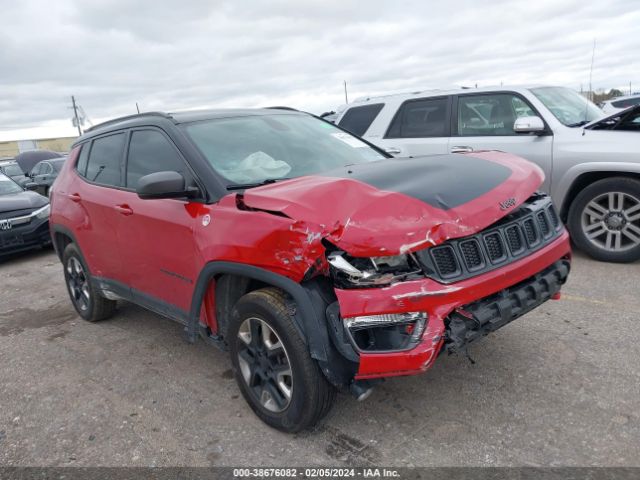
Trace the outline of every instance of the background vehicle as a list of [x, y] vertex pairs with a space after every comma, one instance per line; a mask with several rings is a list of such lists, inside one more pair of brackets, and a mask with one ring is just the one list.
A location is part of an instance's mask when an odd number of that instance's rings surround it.
[[[48, 150], [40, 149], [38, 150], [32, 150], [23, 152], [17, 155], [13, 160], [19, 165], [23, 172], [27, 173], [31, 171], [39, 161], [64, 157], [60, 153]], [[27, 183], [31, 181], [27, 174], [23, 179], [17, 182], [23, 186]]]
[[28, 176], [34, 185], [29, 188], [36, 191], [48, 197], [50, 188], [57, 177], [67, 157], [62, 157], [38, 162], [29, 173]]
[[600, 108], [607, 114], [612, 114], [626, 109], [633, 106], [640, 105], [640, 94], [635, 94], [633, 95], [618, 97], [605, 101], [599, 104]]
[[4, 174], [12, 179], [18, 183], [24, 179], [25, 174], [18, 164], [12, 160], [6, 162], [0, 163], [0, 172]]
[[422, 373], [432, 365], [441, 350], [465, 353], [468, 344], [501, 327], [557, 295], [569, 272], [570, 252], [568, 237], [547, 195], [536, 193], [544, 175], [531, 163], [500, 152], [398, 160], [327, 122], [296, 111], [264, 109], [139, 114], [96, 126], [78, 140], [52, 189], [52, 231], [71, 300], [80, 317], [93, 322], [110, 316], [119, 298], [132, 301], [187, 325], [190, 340], [199, 334], [208, 342], [229, 349], [238, 387], [253, 410], [268, 424], [288, 432], [313, 426], [330, 409], [337, 387], [363, 399], [381, 377]]
[[550, 193], [576, 244], [587, 253], [598, 260], [620, 262], [634, 261], [640, 258], [640, 138], [633, 119], [614, 128], [603, 128], [601, 110], [576, 92], [562, 87], [492, 88], [431, 91], [367, 98], [349, 105], [337, 121], [338, 125], [377, 145], [395, 156], [410, 156], [496, 149], [516, 154], [539, 165], [547, 175], [542, 189]]
[[51, 241], [48, 222], [50, 209], [48, 199], [35, 192], [26, 191], [16, 183], [5, 175], [0, 172], [0, 257], [25, 250], [50, 245]]

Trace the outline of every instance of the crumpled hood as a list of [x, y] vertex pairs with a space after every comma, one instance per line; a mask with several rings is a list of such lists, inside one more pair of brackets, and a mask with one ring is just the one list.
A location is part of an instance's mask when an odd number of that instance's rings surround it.
[[469, 154], [455, 154], [408, 158], [396, 158], [359, 165], [353, 165], [316, 175], [297, 178], [262, 187], [245, 190], [242, 203], [250, 208], [283, 214], [309, 228], [310, 236], [322, 236], [354, 256], [374, 256], [400, 254], [438, 244], [448, 239], [470, 235], [485, 228], [510, 212], [534, 193], [542, 183], [545, 175], [539, 167], [521, 158], [503, 152], [488, 151]]
[[48, 202], [47, 198], [33, 191], [25, 191], [13, 194], [0, 195], [0, 212], [8, 212], [16, 210], [33, 209], [45, 206]]

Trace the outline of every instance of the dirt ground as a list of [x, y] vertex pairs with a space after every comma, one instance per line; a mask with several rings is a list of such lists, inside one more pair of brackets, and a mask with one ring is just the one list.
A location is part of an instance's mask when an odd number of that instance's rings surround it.
[[50, 250], [21, 255], [0, 264], [0, 465], [63, 466], [210, 466], [375, 465], [398, 466], [540, 466], [640, 466], [640, 264], [620, 265], [597, 263], [577, 253], [569, 284], [564, 288], [562, 301], [549, 302], [472, 347], [473, 365], [465, 357], [441, 357], [433, 369], [421, 376], [393, 379], [378, 387], [368, 400], [360, 403], [348, 396], [340, 396], [328, 419], [314, 431], [291, 436], [272, 430], [256, 418], [242, 399], [234, 381], [226, 354], [202, 343], [186, 344], [180, 325], [124, 302], [114, 318], [94, 325], [78, 318], [67, 299], [60, 263]]

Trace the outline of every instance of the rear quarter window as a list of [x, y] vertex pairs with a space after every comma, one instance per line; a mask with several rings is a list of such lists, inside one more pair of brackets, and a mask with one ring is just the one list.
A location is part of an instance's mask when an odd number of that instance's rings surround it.
[[89, 143], [85, 143], [81, 148], [78, 160], [76, 165], [76, 169], [81, 176], [86, 176], [86, 172], [88, 160], [90, 145]]
[[384, 103], [354, 107], [350, 108], [343, 116], [338, 125], [348, 131], [356, 135], [360, 136], [364, 135], [384, 106]]

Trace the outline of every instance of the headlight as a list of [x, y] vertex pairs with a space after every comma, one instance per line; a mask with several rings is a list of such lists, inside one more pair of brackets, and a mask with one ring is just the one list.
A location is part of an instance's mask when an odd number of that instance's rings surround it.
[[376, 351], [387, 351], [402, 350], [413, 348], [420, 340], [427, 324], [428, 317], [425, 312], [407, 312], [390, 314], [358, 316], [344, 319], [344, 324], [355, 346], [361, 351], [371, 352]]
[[384, 286], [394, 282], [402, 280], [409, 276], [421, 273], [421, 269], [410, 255], [403, 255], [365, 258], [359, 257], [351, 257], [340, 251], [334, 251], [327, 256], [327, 260], [331, 268], [332, 275], [339, 286], [345, 288], [376, 286]]
[[32, 213], [38, 218], [41, 219], [45, 219], [49, 217], [50, 213], [50, 206], [48, 203], [47, 205]]

